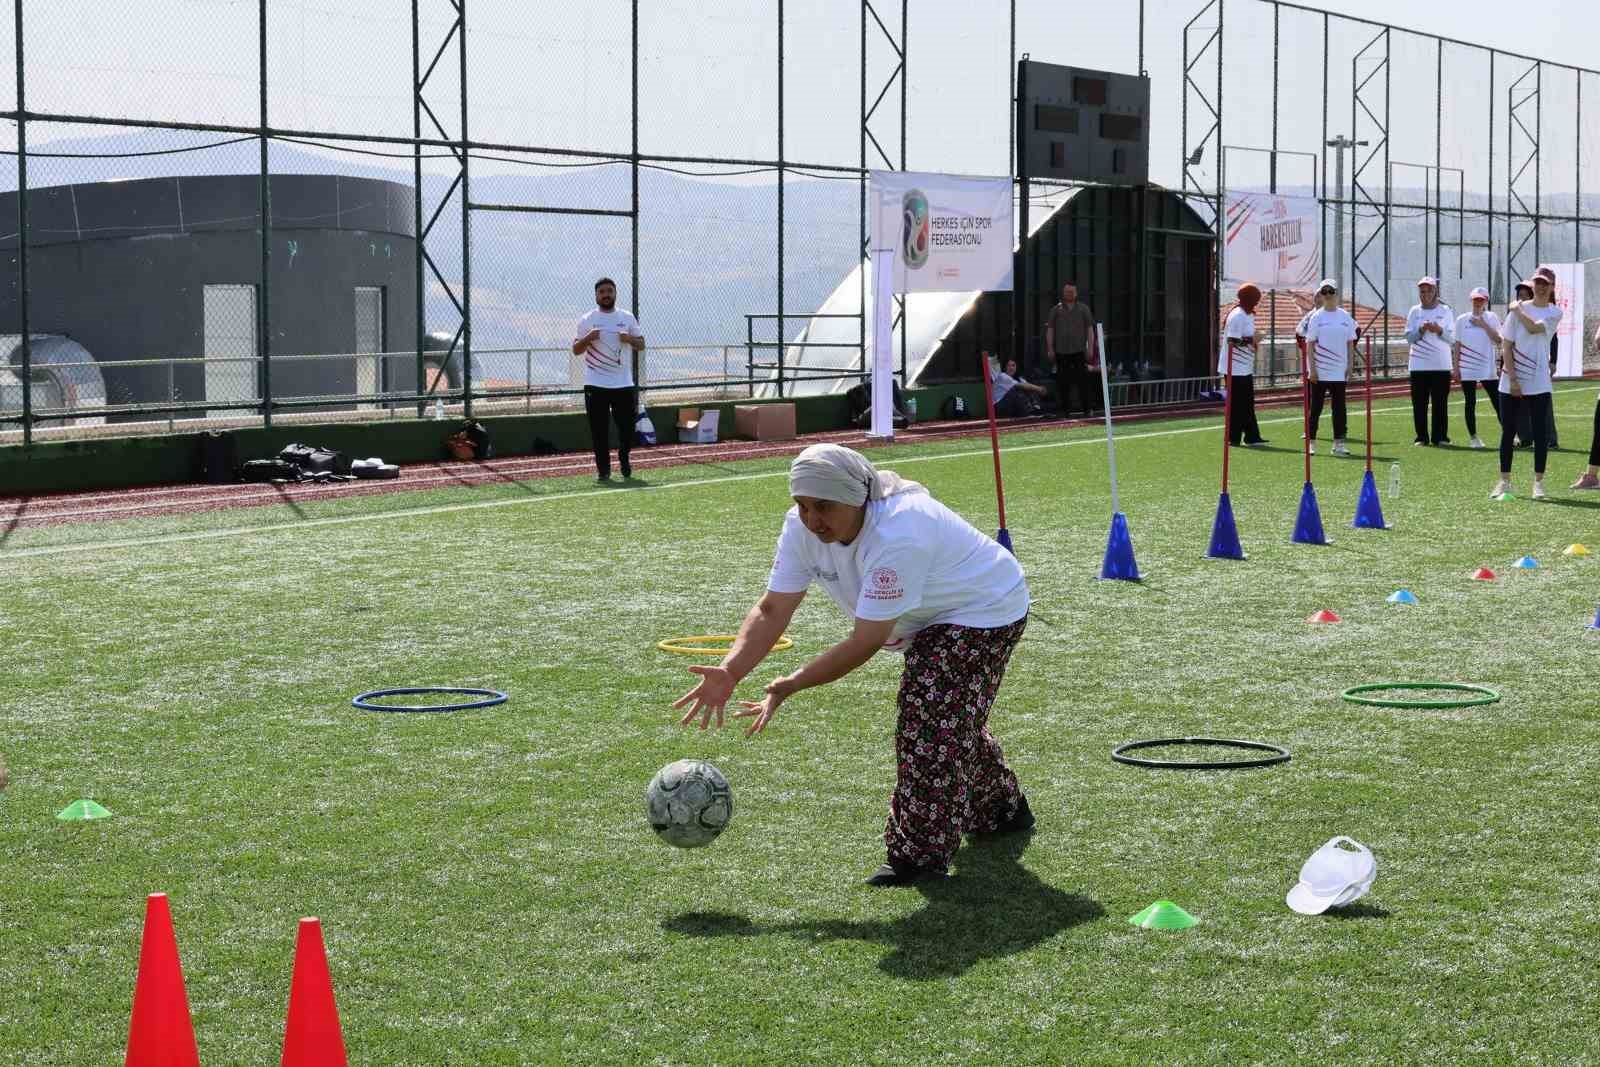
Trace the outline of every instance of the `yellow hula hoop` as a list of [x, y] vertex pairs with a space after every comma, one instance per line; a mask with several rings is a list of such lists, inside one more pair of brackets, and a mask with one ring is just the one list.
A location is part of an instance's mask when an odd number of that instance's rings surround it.
[[[730, 650], [738, 635], [699, 635], [685, 637], [671, 638], [658, 642], [656, 647], [662, 651], [682, 655], [723, 656]], [[793, 642], [787, 635], [783, 635], [773, 647], [773, 651], [782, 651], [793, 647]], [[721, 642], [720, 646], [707, 644], [709, 642]]]

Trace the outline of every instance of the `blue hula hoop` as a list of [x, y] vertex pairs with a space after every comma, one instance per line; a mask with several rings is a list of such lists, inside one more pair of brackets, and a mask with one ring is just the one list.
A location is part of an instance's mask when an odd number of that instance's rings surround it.
[[[422, 713], [449, 712], [494, 706], [505, 702], [508, 698], [506, 693], [488, 689], [456, 687], [414, 687], [383, 689], [363, 693], [352, 700], [352, 706], [365, 710], [384, 712], [411, 712]], [[450, 704], [424, 705], [394, 705], [376, 704], [369, 702], [378, 698], [425, 693], [446, 693], [479, 696], [486, 699]]]

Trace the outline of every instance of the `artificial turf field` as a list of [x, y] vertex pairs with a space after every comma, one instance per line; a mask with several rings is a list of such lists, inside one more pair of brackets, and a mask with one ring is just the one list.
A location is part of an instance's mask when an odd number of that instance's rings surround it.
[[[1562, 557], [1568, 543], [1600, 541], [1600, 494], [1566, 493], [1587, 445], [1593, 385], [1558, 394], [1566, 451], [1551, 455], [1549, 502], [1527, 500], [1531, 456], [1517, 453], [1517, 500], [1492, 503], [1493, 452], [1412, 448], [1407, 401], [1381, 403], [1376, 425], [1379, 483], [1401, 462], [1401, 495], [1383, 498], [1390, 532], [1349, 530], [1363, 464], [1319, 455], [1313, 463], [1331, 547], [1290, 544], [1302, 478], [1296, 410], [1264, 413], [1271, 449], [1234, 452], [1232, 497], [1248, 562], [1206, 561], [1222, 437], [1215, 418], [1140, 424], [1119, 432], [1118, 466], [1144, 583], [1096, 582], [1109, 517], [1104, 436], [1093, 428], [1005, 436], [1008, 519], [1036, 604], [991, 720], [1040, 820], [1032, 839], [963, 846], [949, 882], [926, 890], [876, 890], [859, 883], [881, 860], [899, 657], [884, 653], [846, 680], [790, 699], [763, 736], [682, 730], [667, 705], [688, 688], [687, 660], [655, 650], [659, 638], [730, 630], [762, 590], [786, 498], [783, 459], [649, 471], [646, 489], [601, 489], [575, 478], [127, 522], [14, 530], [2, 547], [0, 742], [13, 781], [0, 800], [0, 1060], [10, 1067], [121, 1062], [147, 892], [169, 892], [203, 1063], [277, 1063], [298, 917], [321, 917], [352, 1064], [709, 1063], [1579, 1062], [1600, 1060], [1596, 823], [1600, 823], [1596, 608], [1600, 560]], [[733, 782], [735, 821], [711, 848], [681, 853], [658, 843], [643, 820], [641, 790], [657, 766], [687, 755], [713, 760]], [[967, 440], [871, 451], [987, 530], [997, 523], [987, 443]], [[1140, 771], [1107, 758], [1122, 740], [1188, 733], [1268, 739], [1294, 751], [1287, 766], [1236, 772]], [[1303, 918], [1282, 902], [1305, 856], [1336, 833], [1368, 843], [1380, 863], [1372, 893], [1343, 912]], [[1343, 687], [1402, 678], [1486, 683], [1505, 693], [1501, 703], [1458, 711], [1395, 711], [1341, 703]], [[429, 684], [489, 686], [512, 694], [505, 706], [443, 717], [359, 713], [348, 701], [368, 688]], [[789, 630], [797, 642], [746, 681], [747, 694], [845, 634], [847, 623], [815, 592]], [[1141, 931], [1124, 920], [1157, 898], [1172, 898], [1202, 920], [1185, 932]], [[53, 814], [79, 796], [96, 798], [115, 818], [63, 824]], [[1401, 586], [1417, 594], [1417, 608], [1384, 603]], [[1468, 580], [1481, 563], [1501, 574], [1494, 584]], [[1343, 624], [1306, 625], [1324, 607]]]

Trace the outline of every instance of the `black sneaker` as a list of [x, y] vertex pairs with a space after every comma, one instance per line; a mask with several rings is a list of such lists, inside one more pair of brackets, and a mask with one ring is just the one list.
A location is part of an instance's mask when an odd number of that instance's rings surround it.
[[603, 474], [601, 475], [597, 475], [596, 479], [596, 483], [602, 485], [607, 485], [611, 484], [611, 478], [609, 474]]
[[947, 878], [948, 874], [945, 870], [904, 864], [897, 865], [892, 862], [887, 862], [865, 880], [865, 884], [876, 887], [899, 887], [908, 886], [922, 880], [941, 879]]
[[1036, 820], [1030, 809], [1026, 796], [1022, 795], [1015, 813], [992, 830], [974, 832], [972, 836], [982, 838], [990, 838], [1032, 830], [1036, 824]]

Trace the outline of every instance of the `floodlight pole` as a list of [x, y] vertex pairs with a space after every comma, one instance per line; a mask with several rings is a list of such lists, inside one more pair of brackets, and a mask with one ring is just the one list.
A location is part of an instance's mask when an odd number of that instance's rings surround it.
[[[1344, 152], [1370, 143], [1365, 140], [1351, 140], [1342, 134], [1324, 142], [1327, 147], [1335, 149], [1335, 219], [1334, 240], [1335, 244], [1334, 273], [1342, 288], [1347, 280], [1344, 267]], [[1354, 288], [1352, 284], [1351, 293], [1354, 299]]]

